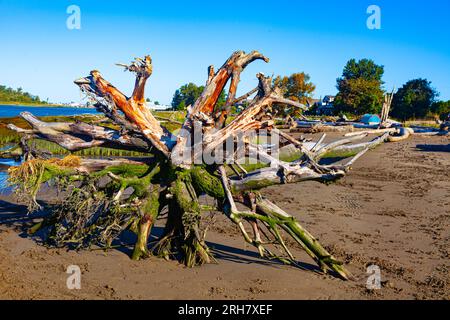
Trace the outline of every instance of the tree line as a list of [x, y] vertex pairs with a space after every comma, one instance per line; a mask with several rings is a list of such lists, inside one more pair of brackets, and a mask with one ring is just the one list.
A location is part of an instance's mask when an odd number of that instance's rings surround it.
[[[350, 59], [344, 68], [342, 76], [337, 79], [337, 85], [338, 93], [335, 100], [335, 110], [339, 113], [347, 113], [359, 115], [367, 113], [379, 114], [381, 110], [385, 94], [384, 85], [382, 78], [384, 74], [384, 66], [376, 64], [373, 60], [367, 59], [362, 59], [358, 61]], [[408, 81], [394, 93], [390, 114], [392, 117], [403, 121], [411, 119], [422, 119], [428, 117], [438, 117], [445, 118], [450, 112], [450, 101], [438, 101], [439, 94], [433, 86], [431, 82], [426, 79], [419, 78]]]
[[[383, 79], [384, 71], [384, 66], [378, 65], [371, 59], [350, 59], [344, 67], [342, 75], [336, 81], [337, 94], [334, 103], [334, 111], [336, 115], [341, 114], [362, 115], [367, 113], [380, 114], [386, 92]], [[438, 101], [439, 94], [428, 79], [419, 78], [408, 81], [394, 93], [390, 116], [399, 120], [420, 119], [431, 117], [444, 119], [450, 112], [450, 101]], [[273, 79], [274, 84], [281, 88], [283, 95], [287, 98], [308, 105], [312, 100], [316, 86], [311, 80], [309, 73], [299, 72], [286, 76], [278, 76]], [[203, 91], [204, 86], [198, 86], [193, 83], [189, 83], [178, 88], [173, 96], [172, 107], [176, 110], [184, 110], [188, 106], [193, 104]], [[275, 106], [283, 114], [295, 115], [300, 111], [283, 106]], [[226, 100], [226, 92], [222, 91], [218, 106], [222, 106]]]
[[0, 102], [21, 103], [32, 103], [45, 104], [48, 102], [40, 100], [39, 96], [33, 95], [23, 90], [22, 88], [14, 89], [10, 87], [7, 87], [3, 85], [0, 85]]
[[[200, 96], [204, 89], [204, 86], [198, 86], [193, 83], [189, 83], [182, 86], [176, 90], [171, 103], [172, 107], [176, 110], [185, 110], [189, 106], [193, 106], [198, 97]], [[220, 95], [217, 103], [217, 107], [219, 108], [225, 105], [226, 99], [226, 93], [224, 89]]]

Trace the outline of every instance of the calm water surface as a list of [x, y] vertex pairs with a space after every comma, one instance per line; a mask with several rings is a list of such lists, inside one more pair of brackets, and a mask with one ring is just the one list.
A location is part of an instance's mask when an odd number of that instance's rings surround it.
[[[0, 105], [0, 118], [7, 117], [14, 117], [19, 116], [20, 113], [26, 111], [30, 112], [36, 116], [68, 116], [84, 114], [94, 114], [98, 112], [94, 109], [84, 108], [60, 107], [42, 107], [24, 106], [20, 106]], [[4, 159], [0, 158], [0, 193], [7, 193], [10, 191], [6, 184], [7, 177], [7, 167], [21, 164], [10, 159]], [[1, 148], [4, 146], [0, 146], [0, 150]]]
[[18, 106], [0, 105], [0, 117], [14, 117], [19, 116], [20, 113], [26, 111], [30, 112], [36, 116], [67, 116], [83, 114], [92, 114], [99, 113], [94, 109], [84, 108], [62, 107], [42, 107], [22, 106]]

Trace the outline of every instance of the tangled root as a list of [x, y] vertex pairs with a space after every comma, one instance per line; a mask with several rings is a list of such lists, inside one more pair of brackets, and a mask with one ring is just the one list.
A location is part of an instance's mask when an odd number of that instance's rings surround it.
[[80, 166], [82, 160], [77, 156], [70, 155], [62, 159], [54, 158], [46, 160], [44, 159], [32, 159], [25, 162], [18, 166], [9, 168], [8, 172], [9, 176], [8, 183], [14, 186], [16, 194], [26, 201], [29, 213], [42, 208], [36, 201], [36, 196], [42, 183], [44, 183], [57, 176], [62, 176], [73, 173], [73, 168]]

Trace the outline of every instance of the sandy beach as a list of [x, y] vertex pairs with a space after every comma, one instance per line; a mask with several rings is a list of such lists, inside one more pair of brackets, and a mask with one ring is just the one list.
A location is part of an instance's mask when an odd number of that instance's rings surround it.
[[[219, 213], [214, 216], [216, 222], [206, 237], [218, 263], [190, 269], [175, 261], [165, 261], [155, 257], [137, 262], [129, 259], [130, 247], [123, 247], [106, 252], [99, 250], [77, 252], [43, 247], [38, 237], [30, 238], [26, 232], [26, 227], [39, 220], [37, 216], [26, 216], [26, 208], [11, 195], [0, 196], [0, 299], [450, 299], [450, 145], [447, 137], [414, 137], [400, 143], [384, 144], [359, 159], [349, 174], [338, 182], [328, 185], [313, 182], [276, 186], [264, 190], [263, 194], [293, 215], [337, 257], [343, 261], [355, 277], [355, 281], [343, 281], [332, 276], [321, 274], [313, 261], [299, 248], [295, 253], [303, 270], [261, 259], [253, 247], [246, 245], [235, 226]], [[66, 270], [69, 265], [79, 265], [82, 271], [81, 290], [68, 290], [66, 286]], [[377, 264], [381, 270], [382, 289], [377, 290], [366, 289], [367, 266]], [[41, 194], [41, 199], [49, 198], [49, 194]]]

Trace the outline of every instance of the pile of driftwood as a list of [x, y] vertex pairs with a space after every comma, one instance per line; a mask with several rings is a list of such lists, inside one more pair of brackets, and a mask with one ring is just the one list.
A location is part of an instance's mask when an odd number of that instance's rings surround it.
[[407, 128], [403, 127], [402, 124], [389, 118], [389, 114], [393, 97], [393, 92], [385, 95], [385, 100], [383, 104], [379, 124], [370, 124], [354, 121], [348, 121], [346, 117], [338, 118], [329, 117], [323, 120], [308, 120], [306, 117], [296, 120], [289, 118], [285, 125], [279, 127], [284, 129], [288, 129], [292, 133], [296, 132], [303, 133], [334, 132], [346, 133], [346, 136], [354, 136], [360, 134], [376, 134], [389, 133], [391, 136], [387, 139], [391, 142], [405, 140], [414, 134], [421, 135], [449, 135], [450, 122], [448, 121], [442, 123], [439, 128], [416, 126], [411, 126]]
[[[95, 106], [108, 120], [97, 124], [60, 122], [53, 123], [43, 122], [28, 112], [20, 114], [30, 125], [31, 129], [23, 129], [13, 126], [8, 126], [22, 135], [22, 153], [26, 160], [22, 165], [9, 170], [10, 180], [23, 200], [28, 200], [29, 211], [38, 210], [41, 205], [36, 199], [40, 186], [50, 183], [61, 190], [57, 205], [48, 208], [49, 216], [31, 229], [31, 234], [45, 228], [47, 245], [85, 248], [94, 245], [110, 248], [123, 232], [129, 230], [136, 234], [132, 259], [141, 259], [153, 254], [166, 258], [176, 257], [190, 267], [215, 260], [204, 239], [210, 222], [205, 214], [213, 210], [222, 212], [237, 226], [246, 242], [254, 246], [262, 257], [278, 260], [291, 265], [299, 266], [286, 237], [290, 238], [309, 254], [324, 272], [329, 271], [345, 280], [352, 277], [343, 264], [334, 257], [292, 216], [260, 194], [258, 190], [272, 185], [294, 183], [310, 180], [327, 183], [345, 176], [354, 162], [370, 149], [400, 134], [380, 130], [381, 135], [370, 141], [357, 143], [367, 137], [367, 133], [359, 133], [325, 145], [323, 138], [315, 142], [298, 140], [274, 126], [272, 104], [283, 104], [303, 108], [299, 103], [284, 98], [279, 88], [274, 87], [272, 78], [257, 73], [258, 86], [250, 92], [255, 95], [247, 108], [230, 121], [226, 121], [234, 104], [243, 97], [235, 97], [240, 75], [247, 65], [257, 60], [268, 62], [268, 58], [256, 51], [249, 53], [237, 51], [216, 71], [210, 65], [204, 92], [189, 109], [180, 131], [177, 135], [161, 125], [145, 105], [144, 87], [152, 72], [152, 62], [149, 56], [134, 61], [128, 65], [120, 64], [137, 77], [132, 95], [128, 97], [101, 76], [100, 71], [92, 71], [90, 75], [74, 82], [95, 102]], [[35, 138], [51, 141], [71, 151], [101, 146], [148, 153], [148, 157], [136, 159], [88, 159], [71, 155], [62, 160], [35, 148], [26, 141]], [[265, 136], [278, 136], [281, 153], [289, 148], [297, 155], [294, 160], [281, 157], [247, 136], [252, 132], [264, 132]], [[156, 240], [150, 237], [153, 224], [158, 218], [164, 218], [166, 222], [163, 235]], [[351, 159], [345, 163], [321, 164], [320, 160], [331, 153], [345, 155]], [[225, 107], [218, 108], [217, 103], [226, 83], [230, 83]], [[201, 199], [205, 194], [215, 200], [214, 205], [202, 203]], [[250, 159], [256, 159], [258, 165], [246, 165]]]

